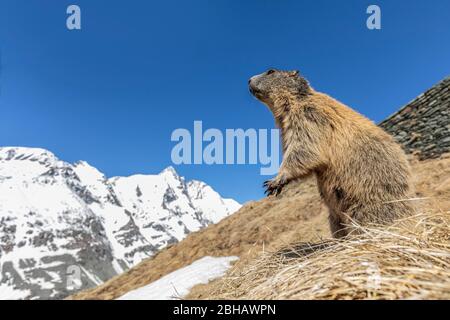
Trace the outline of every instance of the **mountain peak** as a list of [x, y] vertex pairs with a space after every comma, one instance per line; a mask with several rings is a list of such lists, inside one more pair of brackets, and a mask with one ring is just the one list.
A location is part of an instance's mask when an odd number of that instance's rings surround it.
[[177, 176], [179, 176], [177, 172], [176, 171], [173, 166], [168, 166], [168, 167], [161, 171], [160, 174], [160, 175], [167, 174], [167, 173], [170, 174]]

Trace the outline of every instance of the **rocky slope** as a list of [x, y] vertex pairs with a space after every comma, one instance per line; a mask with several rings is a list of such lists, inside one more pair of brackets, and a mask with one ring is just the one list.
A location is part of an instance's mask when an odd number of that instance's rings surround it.
[[442, 154], [450, 152], [450, 77], [447, 77], [436, 85], [425, 92], [409, 103], [387, 119], [382, 122], [380, 126], [395, 137], [404, 147], [405, 151], [416, 155], [421, 159], [437, 158]]
[[205, 183], [197, 181], [187, 182], [170, 167], [156, 175], [139, 175], [124, 177], [107, 178], [95, 168], [84, 162], [72, 164], [59, 160], [51, 152], [41, 149], [5, 147], [0, 150], [0, 299], [58, 299], [80, 290], [99, 285], [114, 276], [123, 272], [167, 246], [183, 239], [190, 233], [217, 222], [239, 209], [240, 205], [232, 199], [224, 199]]

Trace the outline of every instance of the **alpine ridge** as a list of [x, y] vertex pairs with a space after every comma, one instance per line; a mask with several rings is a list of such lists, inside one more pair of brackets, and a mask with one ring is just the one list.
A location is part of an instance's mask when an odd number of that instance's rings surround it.
[[187, 235], [219, 221], [239, 209], [241, 205], [231, 199], [224, 199], [208, 185], [199, 181], [185, 181], [171, 166], [156, 175], [138, 175], [109, 178], [83, 160], [73, 164], [59, 160], [53, 153], [43, 149], [16, 147], [1, 147], [0, 152], [0, 299], [61, 299], [80, 290], [96, 286], [130, 268], [165, 247], [181, 240]]

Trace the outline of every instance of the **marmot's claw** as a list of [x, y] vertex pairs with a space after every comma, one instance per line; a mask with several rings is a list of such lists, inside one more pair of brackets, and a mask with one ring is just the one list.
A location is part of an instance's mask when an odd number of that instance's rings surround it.
[[268, 180], [263, 183], [263, 188], [264, 186], [265, 190], [264, 192], [266, 196], [269, 196], [273, 194], [273, 190], [274, 190], [272, 186], [272, 182], [269, 180]]
[[273, 195], [278, 196], [281, 192], [284, 186], [284, 184], [279, 184], [273, 181], [269, 180], [268, 180], [264, 182], [263, 186], [264, 186], [266, 190], [265, 191], [266, 196], [270, 196]]

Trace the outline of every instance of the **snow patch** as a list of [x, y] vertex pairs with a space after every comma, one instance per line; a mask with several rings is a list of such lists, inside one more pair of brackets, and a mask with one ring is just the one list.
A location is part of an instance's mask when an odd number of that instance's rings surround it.
[[238, 260], [238, 257], [233, 256], [229, 257], [214, 257], [206, 256], [194, 262], [190, 265], [175, 271], [150, 284], [138, 289], [128, 292], [117, 300], [173, 300], [187, 295], [193, 287], [199, 284], [206, 284], [210, 281], [217, 278], [222, 277], [231, 266], [231, 262]]
[[30, 291], [28, 290], [24, 290], [14, 289], [13, 287], [6, 284], [0, 284], [0, 300], [20, 300], [26, 298], [29, 294], [30, 296]]

